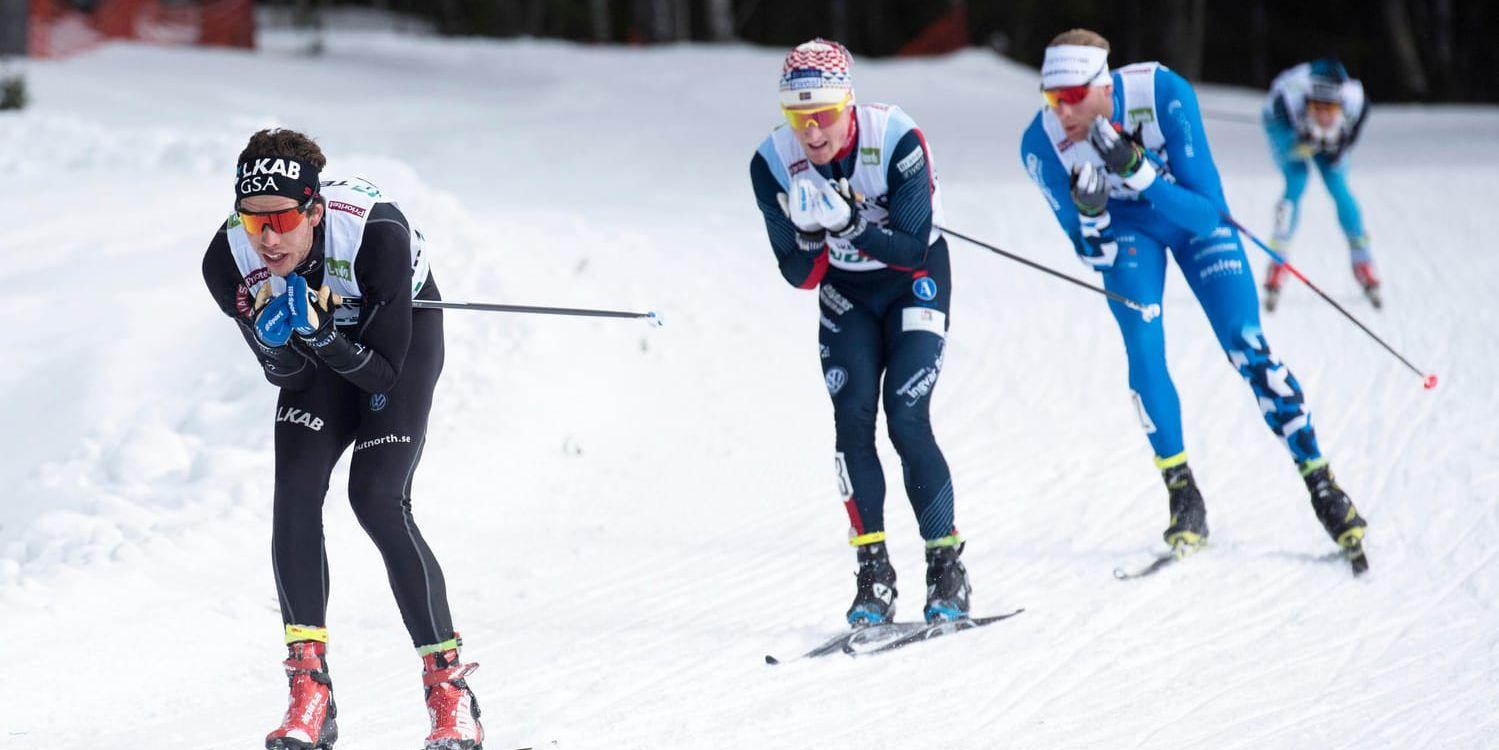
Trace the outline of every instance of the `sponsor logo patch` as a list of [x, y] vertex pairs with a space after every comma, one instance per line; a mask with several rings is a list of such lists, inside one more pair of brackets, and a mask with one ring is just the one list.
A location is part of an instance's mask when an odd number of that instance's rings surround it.
[[382, 445], [393, 444], [408, 444], [412, 442], [411, 436], [407, 435], [402, 435], [388, 434], [388, 435], [357, 443], [353, 446], [353, 451], [357, 452], [365, 449]]
[[845, 369], [841, 367], [832, 367], [825, 374], [825, 382], [830, 395], [837, 395], [846, 384], [847, 380], [847, 373]]
[[825, 315], [820, 315], [820, 325], [826, 329], [833, 333], [841, 333], [841, 327], [836, 324], [824, 314]]
[[852, 303], [830, 284], [825, 283], [820, 286], [819, 295], [821, 303], [838, 316], [844, 314], [852, 307]]
[[934, 279], [929, 276], [920, 276], [913, 281], [912, 288], [912, 292], [917, 299], [924, 301], [931, 301], [935, 299], [938, 293], [938, 286]]
[[367, 211], [362, 207], [339, 201], [329, 200], [328, 207], [333, 210], [341, 211], [353, 214], [360, 217], [364, 217]]
[[934, 333], [945, 338], [946, 328], [946, 315], [943, 311], [922, 307], [907, 307], [902, 310], [902, 332], [923, 331]]
[[320, 431], [324, 424], [323, 420], [304, 410], [288, 407], [278, 407], [277, 411], [276, 422], [283, 422], [302, 425], [314, 431]]
[[878, 165], [881, 161], [881, 149], [877, 147], [860, 147], [860, 160], [862, 164], [873, 165]]
[[369, 407], [372, 412], [380, 412], [388, 405], [388, 398], [386, 394], [382, 393], [373, 393], [369, 400]]
[[902, 176], [908, 177], [913, 174], [925, 164], [925, 157], [924, 150], [918, 145], [912, 152], [898, 161], [896, 165]]
[[326, 272], [331, 275], [347, 281], [352, 281], [352, 275], [350, 262], [346, 260], [330, 259], [326, 262]]

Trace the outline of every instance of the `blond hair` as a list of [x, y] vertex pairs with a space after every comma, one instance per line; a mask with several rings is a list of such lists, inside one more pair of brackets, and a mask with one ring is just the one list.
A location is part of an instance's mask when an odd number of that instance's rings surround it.
[[1112, 50], [1109, 41], [1098, 33], [1088, 29], [1076, 28], [1060, 33], [1046, 46], [1053, 47], [1065, 45], [1088, 46], [1100, 48], [1106, 51]]

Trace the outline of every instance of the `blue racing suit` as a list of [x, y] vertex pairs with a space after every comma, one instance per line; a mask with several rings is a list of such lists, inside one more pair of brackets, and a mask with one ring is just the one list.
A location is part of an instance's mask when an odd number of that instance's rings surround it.
[[[1107, 208], [1119, 254], [1114, 264], [1102, 273], [1105, 288], [1145, 305], [1161, 304], [1168, 250], [1175, 259], [1232, 364], [1250, 385], [1270, 428], [1284, 440], [1294, 460], [1306, 471], [1324, 464], [1299, 382], [1271, 352], [1261, 329], [1255, 285], [1242, 244], [1225, 218], [1228, 210], [1193, 89], [1180, 75], [1159, 64], [1143, 63], [1113, 71], [1113, 123], [1142, 144], [1160, 176], [1138, 194], [1113, 177]], [[1128, 382], [1158, 464], [1162, 469], [1185, 463], [1179, 400], [1167, 367], [1162, 316], [1146, 322], [1137, 312], [1111, 300], [1110, 306], [1124, 340], [1128, 361]], [[1041, 111], [1023, 134], [1020, 157], [1080, 255], [1091, 254], [1082, 237], [1079, 214], [1070, 197], [1069, 168], [1063, 162], [1102, 161], [1089, 143], [1069, 143], [1050, 109]]]

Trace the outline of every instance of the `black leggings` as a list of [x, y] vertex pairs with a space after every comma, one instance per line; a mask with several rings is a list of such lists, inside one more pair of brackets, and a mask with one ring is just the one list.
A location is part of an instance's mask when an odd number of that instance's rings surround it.
[[834, 408], [839, 483], [855, 538], [885, 531], [885, 480], [875, 446], [876, 411], [884, 403], [888, 432], [902, 463], [907, 497], [918, 520], [921, 536], [930, 541], [954, 534], [954, 501], [950, 470], [936, 442], [929, 418], [931, 397], [942, 367], [951, 287], [946, 240], [939, 240], [930, 250], [925, 267], [915, 271], [888, 269], [865, 272], [829, 271], [820, 288], [820, 341], [823, 372]]
[[319, 366], [308, 389], [280, 393], [275, 430], [276, 476], [273, 527], [273, 562], [283, 621], [287, 624], [324, 627], [328, 594], [328, 573], [322, 526], [322, 506], [333, 467], [346, 448], [353, 445], [348, 494], [355, 516], [380, 551], [402, 617], [415, 646], [439, 643], [454, 637], [442, 570], [419, 531], [411, 512], [412, 480], [423, 449], [434, 387], [442, 368], [444, 355], [441, 311], [414, 311], [410, 346], [397, 383], [387, 394], [367, 394], [325, 366]]

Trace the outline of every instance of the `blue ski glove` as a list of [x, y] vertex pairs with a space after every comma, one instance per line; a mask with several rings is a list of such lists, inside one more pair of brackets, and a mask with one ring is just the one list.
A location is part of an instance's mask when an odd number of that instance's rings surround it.
[[304, 277], [294, 273], [287, 280], [287, 295], [291, 327], [302, 341], [316, 349], [325, 346], [335, 338], [334, 311], [342, 300], [325, 285], [315, 292], [310, 290]]
[[269, 282], [263, 284], [257, 296], [252, 315], [252, 328], [257, 339], [265, 346], [274, 348], [284, 346], [292, 335], [292, 314], [287, 302], [287, 295], [283, 294], [272, 297]]
[[333, 311], [339, 302], [337, 296], [332, 294], [326, 285], [316, 292], [310, 290], [305, 278], [299, 274], [293, 273], [287, 280], [287, 304], [290, 315], [290, 327], [303, 339], [314, 339], [330, 330], [333, 324]]

